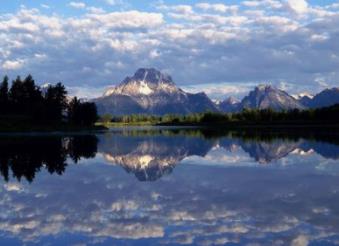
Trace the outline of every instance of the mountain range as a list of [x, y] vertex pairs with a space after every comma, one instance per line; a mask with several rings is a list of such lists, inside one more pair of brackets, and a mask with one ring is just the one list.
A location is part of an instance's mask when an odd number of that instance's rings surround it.
[[300, 109], [317, 108], [329, 106], [339, 103], [339, 88], [325, 89], [313, 97], [308, 95], [304, 95], [298, 98], [291, 95], [284, 91], [269, 85], [259, 85], [240, 101], [232, 97], [230, 97], [218, 103], [213, 102], [204, 92], [198, 93], [188, 93], [177, 87], [170, 76], [159, 71], [153, 68], [139, 68], [132, 77], [127, 77], [118, 85], [107, 90], [102, 97], [97, 98], [93, 100], [96, 104], [100, 115], [107, 114], [117, 115], [140, 114], [153, 114], [157, 115], [172, 114], [182, 114], [197, 113], [209, 111], [214, 112], [239, 112], [245, 109], [266, 109], [270, 108], [277, 111], [296, 109]]

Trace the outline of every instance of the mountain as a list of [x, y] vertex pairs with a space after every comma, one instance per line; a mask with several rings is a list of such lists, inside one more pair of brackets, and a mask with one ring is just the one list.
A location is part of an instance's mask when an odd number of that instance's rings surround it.
[[176, 86], [171, 77], [153, 68], [148, 69], [142, 68], [137, 70], [135, 74], [131, 77], [127, 77], [118, 85], [106, 91], [103, 96], [94, 100], [97, 106], [99, 114], [109, 113], [114, 115], [137, 114], [143, 113], [161, 115], [170, 113], [177, 114], [184, 114], [208, 111], [217, 111], [217, 108], [213, 102], [209, 99], [205, 93], [200, 93], [194, 94], [185, 92]]
[[310, 97], [306, 95], [303, 96], [298, 99], [298, 100], [302, 105], [308, 108], [309, 108], [311, 104], [313, 99]]
[[233, 97], [228, 97], [228, 98], [218, 104], [219, 109], [223, 112], [238, 112], [240, 109], [241, 105], [239, 100], [238, 100]]
[[335, 104], [339, 104], [339, 88], [332, 88], [330, 89], [326, 89], [322, 91], [316, 95], [312, 98], [305, 96], [300, 99], [299, 100], [300, 103], [309, 108], [318, 108], [330, 106]]
[[269, 85], [259, 85], [252, 91], [241, 101], [240, 105], [240, 109], [266, 109], [270, 108], [277, 111], [296, 109], [304, 109], [305, 107], [297, 100], [286, 92]]

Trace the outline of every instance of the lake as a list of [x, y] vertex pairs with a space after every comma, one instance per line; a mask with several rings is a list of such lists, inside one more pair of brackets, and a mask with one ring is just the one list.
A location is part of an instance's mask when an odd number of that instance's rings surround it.
[[281, 130], [259, 130], [217, 131], [212, 129], [140, 127], [113, 129], [95, 134], [20, 134], [0, 136], [0, 170], [1, 174], [0, 213], [0, 245], [212, 245], [339, 245], [339, 137], [335, 131]]

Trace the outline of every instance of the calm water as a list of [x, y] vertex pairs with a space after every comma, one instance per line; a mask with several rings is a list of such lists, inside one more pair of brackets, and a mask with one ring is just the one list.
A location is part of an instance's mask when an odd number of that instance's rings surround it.
[[95, 135], [52, 135], [0, 136], [1, 189], [0, 198], [0, 245], [160, 245], [226, 245], [332, 245], [339, 244], [339, 137], [333, 132], [323, 133], [293, 131], [265, 132], [215, 132], [210, 130], [182, 129], [113, 129], [109, 132]]

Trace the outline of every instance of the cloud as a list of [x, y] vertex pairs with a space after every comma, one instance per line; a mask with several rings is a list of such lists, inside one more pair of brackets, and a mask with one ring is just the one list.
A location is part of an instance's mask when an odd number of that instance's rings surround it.
[[[227, 91], [223, 86], [252, 85], [257, 83], [268, 82], [278, 86], [283, 80], [291, 85], [296, 90], [305, 85], [312, 91], [317, 91], [325, 85], [334, 86], [339, 83], [339, 59], [336, 55], [339, 51], [337, 29], [339, 22], [339, 15], [334, 6], [320, 6], [309, 4], [304, 1], [289, 1], [264, 0], [260, 1], [244, 1], [238, 5], [216, 4], [205, 2], [194, 4], [167, 4], [160, 2], [147, 11], [133, 10], [111, 11], [94, 6], [87, 6], [82, 2], [72, 2], [84, 9], [79, 15], [68, 17], [56, 14], [50, 15], [41, 10], [23, 7], [17, 12], [2, 14], [0, 18], [0, 73], [7, 73], [12, 77], [32, 73], [37, 81], [46, 82], [62, 81], [72, 88], [84, 85], [100, 88], [118, 83], [140, 67], [153, 67], [169, 72], [179, 86], [193, 85], [203, 89], [200, 85], [209, 84], [220, 91]], [[43, 63], [37, 54], [44, 54]]]
[[115, 5], [120, 5], [124, 4], [124, 1], [122, 0], [104, 0], [106, 4], [114, 6]]
[[287, 3], [288, 5], [291, 9], [292, 10], [298, 14], [302, 14], [306, 12], [307, 12], [308, 8], [308, 4], [306, 0], [287, 0]]
[[86, 8], [86, 4], [82, 2], [71, 2], [70, 1], [69, 6], [77, 9], [82, 9]]
[[51, 7], [49, 5], [45, 4], [41, 4], [40, 6], [45, 9], [50, 9]]
[[17, 70], [23, 67], [24, 63], [24, 61], [22, 60], [8, 60], [6, 61], [2, 64], [2, 68], [5, 70]]
[[228, 11], [229, 11], [233, 12], [238, 10], [239, 7], [235, 5], [216, 4], [205, 3], [199, 3], [195, 5], [198, 8], [207, 11], [211, 10], [214, 11], [224, 13]]

